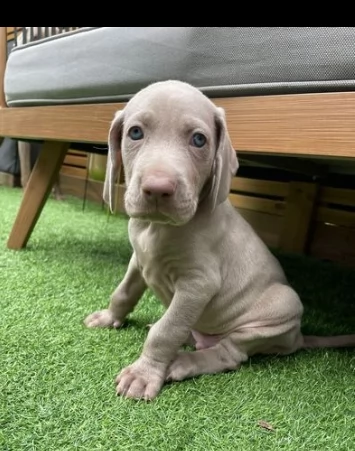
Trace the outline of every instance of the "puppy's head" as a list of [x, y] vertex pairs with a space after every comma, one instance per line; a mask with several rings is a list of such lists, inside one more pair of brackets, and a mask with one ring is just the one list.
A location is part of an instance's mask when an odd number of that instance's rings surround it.
[[123, 162], [126, 180], [125, 208], [130, 217], [175, 225], [185, 224], [194, 216], [198, 208], [209, 208], [213, 210], [216, 205], [226, 200], [229, 192], [231, 179], [238, 167], [236, 154], [232, 147], [228, 134], [223, 110], [217, 107], [197, 89], [188, 84], [177, 81], [167, 81], [155, 83], [140, 91], [129, 101], [124, 109], [116, 113], [109, 132], [109, 153], [104, 192], [104, 200], [110, 204], [111, 210], [113, 203], [113, 187], [118, 167]]

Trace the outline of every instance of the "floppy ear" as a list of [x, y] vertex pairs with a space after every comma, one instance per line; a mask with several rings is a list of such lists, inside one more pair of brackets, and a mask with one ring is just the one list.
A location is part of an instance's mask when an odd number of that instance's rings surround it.
[[111, 213], [113, 213], [114, 205], [114, 188], [118, 172], [122, 161], [121, 154], [122, 129], [123, 123], [124, 109], [116, 112], [115, 116], [111, 124], [108, 137], [108, 153], [106, 170], [103, 194], [104, 201], [109, 205]]
[[233, 148], [227, 129], [224, 110], [221, 108], [217, 108], [216, 116], [215, 118], [217, 138], [215, 158], [213, 163], [212, 172], [212, 188], [209, 196], [212, 210], [219, 204], [223, 202], [227, 199], [230, 189], [231, 179], [235, 174], [239, 166], [236, 152]]

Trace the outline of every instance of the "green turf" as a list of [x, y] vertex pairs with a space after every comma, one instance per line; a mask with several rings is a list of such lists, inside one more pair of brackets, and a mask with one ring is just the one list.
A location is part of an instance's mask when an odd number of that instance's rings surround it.
[[[148, 293], [131, 317], [128, 326], [119, 331], [87, 329], [81, 323], [86, 314], [107, 305], [109, 296], [123, 275], [131, 252], [126, 233], [127, 221], [121, 217], [108, 217], [98, 205], [88, 204], [82, 211], [82, 201], [71, 199], [61, 203], [50, 198], [25, 251], [10, 251], [6, 249], [6, 241], [21, 199], [21, 191], [0, 187], [0, 451], [118, 450], [151, 451], [189, 450], [193, 451], [304, 450], [338, 451], [355, 449], [355, 359], [353, 350], [302, 351], [294, 356], [254, 358], [237, 372], [204, 377], [165, 386], [157, 399], [150, 403], [137, 402], [116, 397], [113, 382], [115, 374], [139, 355], [147, 330], [145, 326], [159, 317], [162, 309], [154, 297]], [[355, 272], [310, 259], [282, 255], [281, 260], [291, 282], [300, 293], [306, 305], [305, 331], [318, 334], [355, 332]], [[270, 423], [275, 431], [269, 431], [258, 426], [260, 419]]]

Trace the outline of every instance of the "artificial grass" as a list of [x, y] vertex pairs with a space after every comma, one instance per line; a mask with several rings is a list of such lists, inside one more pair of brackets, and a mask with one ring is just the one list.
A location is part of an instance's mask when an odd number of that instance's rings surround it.
[[[156, 320], [163, 311], [156, 299], [148, 292], [122, 330], [86, 329], [81, 322], [87, 314], [107, 305], [110, 294], [124, 274], [131, 252], [127, 237], [127, 219], [117, 216], [108, 218], [99, 205], [89, 204], [82, 211], [82, 201], [75, 199], [58, 202], [52, 199], [48, 201], [26, 250], [12, 251], [6, 249], [6, 241], [23, 193], [18, 189], [0, 188], [0, 450], [22, 451], [101, 450], [167, 451], [174, 450], [212, 451], [225, 450], [323, 450], [355, 450], [355, 364], [354, 349], [303, 351], [288, 357], [254, 357], [237, 372], [202, 377], [165, 386], [158, 398], [149, 403], [127, 400], [115, 396], [113, 380], [118, 371], [138, 357], [147, 332], [146, 325]], [[299, 291], [306, 306], [304, 331], [316, 334], [355, 332], [355, 271], [307, 258], [281, 255], [280, 259], [292, 284]], [[260, 419], [270, 423], [275, 430], [270, 431], [259, 426]]]

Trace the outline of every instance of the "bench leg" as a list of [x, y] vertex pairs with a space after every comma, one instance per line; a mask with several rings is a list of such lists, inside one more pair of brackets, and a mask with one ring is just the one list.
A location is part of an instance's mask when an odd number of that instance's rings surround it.
[[34, 167], [31, 173], [29, 180], [25, 189], [23, 199], [7, 243], [8, 249], [20, 249], [25, 247], [40, 215], [43, 207], [50, 193], [55, 180], [56, 180], [70, 143], [47, 141], [44, 144]]

